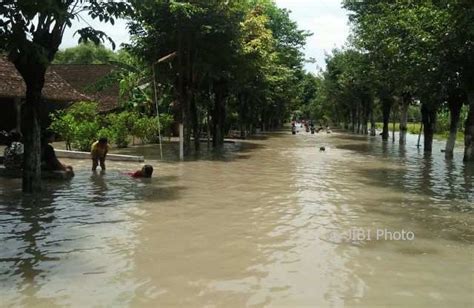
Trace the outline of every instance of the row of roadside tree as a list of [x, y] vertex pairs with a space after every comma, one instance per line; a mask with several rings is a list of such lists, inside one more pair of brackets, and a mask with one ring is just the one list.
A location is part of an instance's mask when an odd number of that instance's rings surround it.
[[380, 0], [366, 1], [345, 0], [342, 5], [349, 11], [353, 34], [347, 47], [335, 51], [328, 57], [326, 70], [312, 81], [318, 89], [311, 104], [306, 107], [319, 117], [328, 118], [356, 132], [375, 135], [375, 125], [379, 117], [383, 124], [382, 139], [389, 140], [389, 120], [399, 123], [400, 144], [405, 144], [410, 112], [415, 108], [419, 108], [423, 125], [424, 141], [424, 151], [431, 152], [434, 134], [440, 117], [444, 124], [445, 113], [449, 113], [449, 135], [446, 147], [446, 157], [452, 157], [457, 133], [463, 120], [465, 148], [464, 161], [474, 161], [474, 7], [471, 0], [407, 1], [384, 1]]

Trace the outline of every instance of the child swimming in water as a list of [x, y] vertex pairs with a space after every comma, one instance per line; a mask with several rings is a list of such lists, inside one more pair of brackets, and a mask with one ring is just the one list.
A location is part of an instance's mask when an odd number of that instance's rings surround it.
[[151, 178], [154, 170], [153, 171], [153, 167], [150, 165], [144, 165], [141, 170], [137, 170], [136, 172], [127, 174], [134, 178]]

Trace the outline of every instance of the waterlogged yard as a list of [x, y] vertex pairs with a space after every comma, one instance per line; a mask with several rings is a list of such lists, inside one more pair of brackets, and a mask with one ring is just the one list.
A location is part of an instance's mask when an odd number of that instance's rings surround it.
[[[227, 307], [260, 306], [377, 307], [389, 302], [404, 307], [465, 307], [473, 305], [472, 264], [474, 232], [473, 228], [474, 174], [473, 166], [462, 164], [462, 150], [456, 150], [454, 160], [445, 160], [442, 155], [424, 156], [416, 147], [416, 136], [411, 136], [406, 147], [382, 142], [378, 139], [337, 133], [329, 135], [291, 134], [284, 132], [234, 144], [226, 144], [225, 151], [208, 153], [184, 162], [158, 162], [159, 152], [155, 145], [121, 151], [127, 153], [145, 154], [156, 168], [156, 176], [150, 180], [134, 180], [123, 174], [135, 168], [137, 164], [110, 162], [107, 174], [91, 174], [89, 161], [68, 161], [76, 167], [76, 177], [69, 183], [50, 182], [40, 198], [32, 200], [22, 195], [17, 180], [1, 180], [0, 209], [0, 296], [3, 306], [53, 307], [58, 306], [223, 306]], [[165, 155], [175, 156], [176, 149], [165, 147]], [[435, 153], [443, 144], [435, 142]], [[318, 151], [321, 144], [327, 148], [325, 152]]]

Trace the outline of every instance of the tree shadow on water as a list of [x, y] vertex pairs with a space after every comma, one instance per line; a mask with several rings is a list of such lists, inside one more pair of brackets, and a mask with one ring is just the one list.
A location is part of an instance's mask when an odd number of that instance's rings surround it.
[[[67, 256], [71, 249], [81, 249], [93, 243], [82, 239], [94, 233], [95, 224], [99, 228], [105, 224], [114, 224], [117, 229], [130, 218], [123, 211], [133, 206], [138, 206], [142, 201], [157, 203], [164, 201], [179, 199], [182, 191], [186, 188], [174, 184], [179, 177], [173, 176], [165, 176], [154, 179], [133, 179], [126, 175], [113, 172], [91, 174], [87, 172], [78, 171], [75, 178], [69, 182], [45, 182], [43, 191], [36, 195], [23, 195], [19, 189], [7, 191], [0, 195], [0, 241], [2, 245], [0, 252], [0, 284], [9, 284], [24, 301], [41, 299], [40, 292], [43, 286], [48, 283], [47, 277], [52, 274], [52, 270], [63, 263], [63, 256]], [[89, 249], [97, 249], [94, 245]]]
[[7, 194], [3, 194], [0, 198], [0, 204], [1, 228], [3, 232], [0, 235], [0, 240], [4, 246], [0, 251], [0, 281], [17, 281], [17, 288], [19, 293], [23, 295], [25, 299], [35, 296], [41, 289], [42, 283], [40, 279], [47, 270], [45, 265], [59, 260], [59, 258], [50, 254], [44, 246], [45, 239], [48, 235], [48, 227], [54, 224], [57, 218], [54, 203], [54, 189], [47, 187], [42, 193], [35, 195], [23, 195], [17, 191]]
[[136, 179], [127, 174], [116, 172], [107, 172], [101, 173], [95, 173], [90, 176], [90, 192], [89, 199], [91, 205], [102, 207], [112, 206], [111, 207], [123, 204], [136, 203], [152, 200], [158, 202], [178, 200], [181, 196], [180, 192], [186, 189], [185, 187], [173, 184], [180, 179], [178, 176], [164, 176], [158, 175], [148, 179], [140, 178]]
[[[226, 143], [220, 148], [216, 148], [208, 147], [206, 143], [201, 143], [201, 149], [197, 152], [192, 148], [186, 156], [185, 158], [185, 162], [201, 161], [216, 161], [231, 162], [242, 158], [242, 154], [248, 155], [253, 155], [253, 152], [266, 146], [258, 142], [258, 140], [264, 140], [269, 137], [263, 137], [260, 139], [253, 139], [257, 141], [252, 143], [252, 139], [246, 140], [240, 140], [230, 143]], [[161, 161], [159, 145], [146, 145], [144, 146], [136, 146], [124, 149], [116, 150], [118, 154], [143, 156], [147, 160], [152, 160]], [[173, 163], [180, 162], [179, 157], [179, 143], [165, 143], [163, 146], [163, 163]]]
[[363, 135], [353, 133], [353, 134], [346, 132], [339, 134], [335, 134], [331, 135], [331, 137], [337, 139], [354, 141], [355, 140], [365, 141], [373, 139], [375, 139], [373, 136]]

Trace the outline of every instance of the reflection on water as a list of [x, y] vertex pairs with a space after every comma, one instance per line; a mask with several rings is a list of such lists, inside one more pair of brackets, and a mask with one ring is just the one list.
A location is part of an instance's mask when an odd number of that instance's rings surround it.
[[[367, 307], [391, 304], [420, 307], [469, 306], [474, 304], [472, 277], [474, 232], [473, 228], [474, 166], [462, 164], [462, 153], [457, 152], [454, 160], [446, 160], [440, 152], [441, 144], [435, 144], [433, 156], [426, 156], [415, 146], [416, 138], [412, 137], [405, 148], [373, 138], [340, 134], [324, 135], [292, 135], [281, 133], [266, 138], [227, 145], [222, 152], [209, 151], [186, 162], [158, 162], [158, 149], [150, 146], [125, 150], [145, 155], [155, 167], [155, 178], [147, 180], [132, 179], [125, 174], [139, 168], [137, 164], [110, 162], [107, 173], [90, 173], [88, 162], [70, 161], [76, 166], [77, 176], [68, 183], [49, 182], [44, 193], [34, 198], [21, 196], [17, 180], [1, 180], [0, 193], [0, 306], [191, 306], [312, 306], [325, 307], [354, 306]], [[414, 241], [360, 240], [345, 237], [353, 228], [375, 233], [379, 229], [412, 231], [416, 236]], [[175, 157], [176, 148], [167, 146], [164, 154]], [[319, 152], [319, 146], [326, 146], [326, 152]]]

